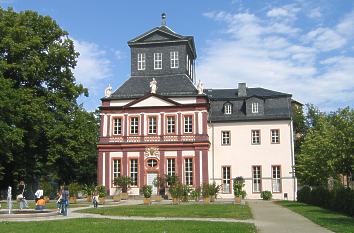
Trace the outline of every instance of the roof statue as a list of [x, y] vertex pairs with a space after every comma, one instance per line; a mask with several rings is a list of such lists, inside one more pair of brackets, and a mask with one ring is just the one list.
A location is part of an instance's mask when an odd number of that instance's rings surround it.
[[162, 13], [161, 18], [162, 18], [161, 25], [162, 26], [166, 26], [166, 14], [164, 13]]
[[157, 82], [154, 77], [153, 79], [150, 83], [150, 87], [151, 89], [150, 93], [156, 94], [157, 88]]
[[197, 86], [198, 94], [203, 94], [204, 88], [204, 86], [202, 82], [200, 81], [202, 80], [199, 80]]
[[105, 98], [109, 98], [111, 96], [112, 92], [112, 88], [110, 84], [109, 85], [105, 90]]

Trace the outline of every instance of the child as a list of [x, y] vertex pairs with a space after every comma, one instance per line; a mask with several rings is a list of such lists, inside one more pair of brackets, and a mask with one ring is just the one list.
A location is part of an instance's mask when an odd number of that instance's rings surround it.
[[98, 206], [99, 198], [99, 194], [97, 188], [96, 188], [93, 194], [93, 198], [92, 199], [94, 207], [95, 208], [99, 207]]
[[34, 209], [39, 210], [43, 210], [45, 207], [45, 201], [42, 195], [40, 198], [40, 199], [37, 200], [36, 204], [36, 208]]

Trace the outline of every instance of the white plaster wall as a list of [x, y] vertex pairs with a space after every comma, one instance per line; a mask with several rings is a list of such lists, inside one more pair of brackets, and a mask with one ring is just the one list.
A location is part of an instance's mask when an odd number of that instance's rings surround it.
[[194, 157], [195, 155], [195, 151], [184, 151], [183, 149], [182, 154], [182, 156], [189, 156], [187, 157], [191, 156], [192, 157], [193, 156]]
[[103, 118], [103, 136], [107, 136], [107, 115], [105, 114]]
[[148, 98], [137, 103], [131, 106], [134, 107], [143, 107], [160, 106], [174, 106], [174, 105], [168, 102], [154, 96], [152, 96]]
[[[281, 165], [282, 189], [282, 193], [279, 194], [273, 193], [273, 197], [279, 199], [283, 199], [283, 193], [288, 193], [289, 200], [293, 199], [293, 192], [294, 188], [292, 176], [290, 173], [292, 171], [291, 148], [290, 121], [260, 121], [258, 122], [246, 122], [218, 123], [214, 124], [214, 141], [212, 141], [212, 129], [210, 124], [208, 130], [209, 135], [212, 145], [209, 151], [209, 177], [212, 182], [213, 176], [213, 167], [214, 169], [214, 178], [221, 183], [222, 175], [222, 166], [231, 166], [231, 179], [242, 175], [246, 180], [246, 186], [247, 198], [255, 199], [260, 197], [259, 193], [252, 194], [252, 166], [261, 166], [262, 172], [262, 190], [272, 190], [271, 181], [271, 165]], [[259, 129], [261, 132], [261, 145], [251, 145], [251, 130]], [[231, 132], [231, 145], [221, 145], [221, 131], [227, 130]], [[271, 144], [270, 129], [280, 129], [280, 144]], [[213, 147], [214, 145], [214, 161], [212, 155]], [[232, 194], [223, 196], [232, 198]]]
[[140, 153], [140, 152], [135, 151], [133, 152], [127, 152], [127, 155], [128, 159], [130, 157], [139, 157]]
[[165, 151], [164, 155], [167, 156], [177, 156], [177, 151]]
[[132, 101], [134, 100], [132, 99], [128, 99], [126, 100], [111, 100], [110, 102], [110, 106], [122, 106], [126, 105]]
[[183, 98], [172, 98], [170, 99], [181, 104], [191, 104], [196, 103], [196, 98], [194, 97], [187, 97]]

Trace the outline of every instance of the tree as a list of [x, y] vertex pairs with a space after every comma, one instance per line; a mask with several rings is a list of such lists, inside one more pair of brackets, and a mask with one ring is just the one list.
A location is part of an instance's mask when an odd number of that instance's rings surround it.
[[0, 189], [10, 185], [15, 185], [18, 180], [23, 179], [28, 183], [38, 183], [41, 177], [47, 177], [52, 181], [69, 183], [78, 180], [84, 182], [91, 178], [95, 180], [96, 164], [97, 119], [93, 113], [86, 112], [82, 107], [78, 105], [76, 99], [81, 95], [88, 96], [88, 91], [81, 84], [77, 84], [72, 71], [76, 65], [78, 54], [74, 49], [73, 41], [68, 38], [68, 33], [60, 28], [56, 22], [48, 16], [42, 16], [33, 11], [15, 12], [11, 9], [6, 10], [0, 9], [0, 144]]

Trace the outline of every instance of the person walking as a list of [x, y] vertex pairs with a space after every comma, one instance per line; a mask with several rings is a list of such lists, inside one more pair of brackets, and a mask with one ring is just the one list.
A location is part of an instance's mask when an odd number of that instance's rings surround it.
[[62, 211], [61, 213], [65, 216], [69, 215], [68, 214], [69, 197], [69, 191], [67, 186], [65, 185], [61, 195], [62, 195], [62, 202], [61, 207], [62, 205]]
[[24, 181], [20, 181], [19, 186], [19, 191], [21, 192], [17, 197], [18, 202], [19, 200], [20, 206], [21, 211], [24, 208], [28, 208], [28, 204], [26, 199], [25, 198], [24, 193], [25, 189], [25, 185]]
[[58, 214], [60, 214], [62, 209], [62, 195], [63, 187], [61, 187], [58, 191], [56, 195], [57, 203], [56, 201], [57, 210]]
[[99, 197], [99, 193], [96, 186], [94, 193], [93, 191], [92, 199], [94, 208], [97, 208], [98, 207]]

